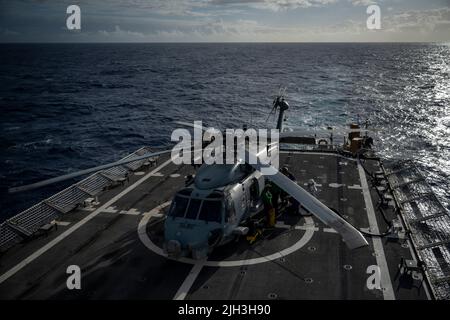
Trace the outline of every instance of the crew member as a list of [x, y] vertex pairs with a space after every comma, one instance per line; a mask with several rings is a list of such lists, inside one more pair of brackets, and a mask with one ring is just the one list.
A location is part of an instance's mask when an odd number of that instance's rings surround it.
[[264, 210], [266, 217], [266, 223], [268, 227], [274, 227], [276, 222], [275, 209], [273, 204], [272, 185], [269, 183], [267, 183], [262, 193], [262, 199], [264, 206]]
[[279, 200], [281, 196], [282, 192], [282, 190], [277, 184], [273, 184], [272, 187], [271, 194], [272, 192], [272, 204], [275, 210], [277, 217], [279, 214], [280, 207], [279, 203]]

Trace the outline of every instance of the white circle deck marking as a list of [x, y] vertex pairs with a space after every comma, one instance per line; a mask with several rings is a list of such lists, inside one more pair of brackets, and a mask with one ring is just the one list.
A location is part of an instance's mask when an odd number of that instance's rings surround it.
[[[280, 251], [266, 256], [255, 258], [229, 261], [225, 260], [219, 261], [205, 261], [203, 266], [216, 267], [232, 267], [248, 265], [253, 265], [271, 261], [282, 258], [300, 249], [309, 242], [314, 233], [314, 229], [308, 227], [300, 240], [295, 243], [291, 246]], [[160, 214], [162, 209], [170, 205], [171, 201], [167, 201], [151, 210], [151, 211], [145, 214], [139, 223], [138, 228], [138, 234], [139, 238], [146, 247], [158, 255], [171, 259], [164, 253], [162, 249], [153, 242], [149, 237], [147, 233], [146, 227], [151, 218]], [[178, 259], [173, 260], [189, 264], [197, 264], [199, 260], [183, 257]], [[313, 226], [314, 222], [311, 217], [305, 217], [305, 224]]]

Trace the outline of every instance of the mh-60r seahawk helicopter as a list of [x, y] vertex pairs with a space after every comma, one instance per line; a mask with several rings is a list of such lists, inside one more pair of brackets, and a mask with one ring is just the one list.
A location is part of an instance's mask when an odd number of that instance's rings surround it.
[[[244, 224], [250, 218], [262, 210], [261, 194], [266, 184], [266, 179], [272, 182], [300, 203], [303, 208], [340, 234], [349, 248], [353, 249], [368, 245], [367, 241], [359, 231], [307, 191], [279, 171], [263, 158], [261, 152], [256, 154], [245, 148], [245, 156], [236, 159], [235, 164], [203, 164], [185, 187], [177, 192], [174, 197], [165, 221], [164, 240], [164, 250], [170, 257], [177, 257], [191, 255], [197, 259], [204, 258], [216, 247], [226, 243], [241, 235], [245, 235], [248, 230]], [[173, 152], [175, 149], [156, 152], [137, 157], [87, 169], [28, 185], [11, 188], [9, 192], [16, 192], [29, 190], [117, 166]], [[281, 132], [284, 112], [290, 107], [281, 93], [274, 101], [272, 111], [279, 110], [277, 125], [280, 139], [299, 136], [300, 132]], [[270, 151], [277, 152], [279, 145], [269, 143]], [[258, 161], [247, 161], [251, 158]], [[264, 175], [265, 171], [272, 173]], [[179, 122], [184, 125], [193, 125]]]
[[[361, 233], [311, 194], [273, 167], [267, 160], [261, 158], [267, 154], [261, 151], [257, 154], [253, 154], [246, 148], [244, 157], [236, 158], [235, 164], [203, 164], [184, 188], [177, 192], [173, 199], [165, 224], [164, 235], [165, 240], [164, 249], [169, 256], [176, 257], [192, 254], [193, 258], [200, 259], [208, 255], [213, 248], [229, 242], [239, 236], [247, 234], [248, 229], [245, 225], [248, 219], [260, 212], [263, 207], [261, 196], [266, 184], [266, 180], [270, 180], [299, 202], [305, 209], [341, 234], [348, 247], [352, 249], [367, 245], [367, 242]], [[279, 109], [277, 128], [281, 132], [283, 118], [283, 114], [289, 107], [283, 96], [279, 95], [273, 102], [273, 111]], [[269, 154], [278, 150], [278, 143], [268, 143]], [[297, 136], [298, 132], [287, 132], [279, 134], [281, 138]], [[256, 164], [248, 161], [251, 157], [257, 159]], [[192, 126], [190, 123], [178, 122], [183, 125]], [[263, 172], [272, 172], [264, 176]], [[206, 132], [205, 127], [200, 128]]]

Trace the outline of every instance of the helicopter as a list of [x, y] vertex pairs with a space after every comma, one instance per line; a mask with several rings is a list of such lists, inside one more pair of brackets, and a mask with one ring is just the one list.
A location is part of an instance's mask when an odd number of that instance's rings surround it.
[[[178, 191], [174, 196], [164, 224], [164, 250], [167, 255], [174, 258], [190, 255], [195, 259], [203, 259], [216, 247], [226, 244], [240, 236], [246, 235], [250, 229], [245, 225], [249, 219], [261, 212], [263, 208], [263, 203], [261, 199], [262, 192], [268, 183], [273, 183], [300, 203], [304, 209], [341, 234], [344, 241], [350, 249], [366, 246], [367, 242], [360, 232], [307, 191], [278, 170], [267, 161], [265, 152], [261, 151], [257, 154], [253, 154], [246, 148], [244, 157], [238, 158], [235, 164], [203, 164], [197, 171], [195, 177], [189, 177], [185, 187]], [[270, 144], [270, 152], [276, 152], [279, 144]], [[256, 164], [247, 160], [252, 158], [257, 159]], [[263, 172], [272, 172], [264, 175]]]
[[[195, 176], [188, 177], [186, 185], [175, 193], [164, 223], [164, 243], [163, 248], [169, 257], [177, 257], [190, 255], [195, 259], [204, 259], [214, 248], [229, 242], [237, 237], [247, 234], [248, 229], [244, 224], [249, 218], [262, 211], [263, 205], [261, 198], [262, 193], [267, 183], [273, 183], [301, 204], [304, 209], [340, 234], [347, 246], [352, 250], [369, 244], [361, 233], [338, 214], [329, 208], [314, 196], [282, 173], [268, 161], [267, 156], [272, 152], [278, 152], [278, 143], [269, 143], [267, 149], [256, 153], [248, 148], [244, 147], [244, 156], [236, 156], [234, 164], [202, 164], [197, 170]], [[184, 148], [176, 148], [155, 152], [71, 173], [28, 185], [10, 188], [8, 192], [18, 192], [30, 190], [117, 166], [166, 154], [184, 150]], [[279, 109], [277, 128], [281, 132], [283, 113], [290, 107], [282, 95], [274, 99], [273, 110]], [[208, 131], [203, 126], [202, 131]]]
[[[262, 193], [268, 182], [274, 183], [301, 204], [304, 209], [341, 234], [348, 247], [352, 249], [367, 245], [367, 242], [360, 232], [303, 188], [276, 169], [264, 158], [272, 152], [253, 154], [246, 148], [244, 157], [236, 158], [236, 164], [203, 164], [198, 170], [195, 176], [190, 178], [185, 187], [178, 191], [173, 198], [164, 226], [164, 250], [167, 255], [175, 258], [191, 254], [194, 259], [204, 259], [215, 247], [228, 243], [237, 237], [248, 234], [249, 229], [246, 225], [247, 220], [263, 210]], [[275, 98], [271, 113], [279, 109], [279, 114], [276, 128], [281, 132], [283, 117], [283, 113], [290, 107], [282, 94]], [[213, 128], [208, 128], [184, 122], [176, 123], [202, 130], [205, 132], [212, 131], [221, 132]], [[278, 151], [278, 143], [270, 143], [270, 151]], [[299, 132], [293, 132], [279, 135], [283, 137], [296, 136]], [[252, 157], [259, 160], [255, 163], [247, 161]], [[263, 172], [273, 173], [264, 176]]]

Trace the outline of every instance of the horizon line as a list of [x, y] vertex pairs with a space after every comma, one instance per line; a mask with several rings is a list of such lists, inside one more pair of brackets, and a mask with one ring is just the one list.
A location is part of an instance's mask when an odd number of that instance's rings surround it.
[[105, 41], [85, 41], [87, 42], [77, 41], [72, 42], [70, 41], [16, 41], [4, 42], [0, 41], [0, 44], [450, 44], [450, 40], [446, 41], [284, 41], [216, 41], [148, 41], [144, 42], [122, 41], [113, 41], [109, 42]]

